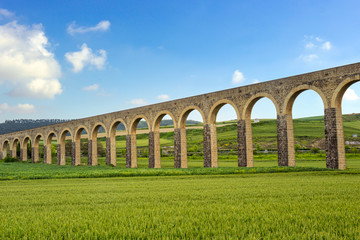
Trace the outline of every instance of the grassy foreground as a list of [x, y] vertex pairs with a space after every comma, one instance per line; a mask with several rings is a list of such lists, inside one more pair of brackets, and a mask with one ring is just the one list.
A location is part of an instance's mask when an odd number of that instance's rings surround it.
[[223, 239], [360, 239], [360, 175], [337, 171], [327, 172], [315, 172], [258, 174], [207, 176], [189, 176], [87, 179], [54, 179], [30, 181], [0, 181], [0, 239], [122, 239], [126, 238], [159, 239], [167, 238], [202, 239], [214, 238]]

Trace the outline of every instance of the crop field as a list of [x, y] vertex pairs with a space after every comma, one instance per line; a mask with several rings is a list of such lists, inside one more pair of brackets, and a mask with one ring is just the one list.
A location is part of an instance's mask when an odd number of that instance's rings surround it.
[[356, 239], [360, 238], [360, 175], [341, 171], [326, 171], [324, 172], [310, 172], [204, 176], [137, 177], [127, 178], [58, 179], [5, 181], [0, 181], [0, 239], [81, 239], [170, 238], [201, 239], [215, 238], [220, 239]]

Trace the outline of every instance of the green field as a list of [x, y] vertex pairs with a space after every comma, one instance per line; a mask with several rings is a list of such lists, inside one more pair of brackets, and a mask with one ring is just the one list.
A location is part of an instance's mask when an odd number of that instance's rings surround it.
[[[5, 162], [0, 159], [0, 239], [360, 239], [360, 154], [354, 146], [348, 147], [346, 155], [347, 169], [343, 171], [326, 169], [325, 151], [296, 151], [296, 167], [277, 167], [277, 152], [263, 153], [264, 149], [276, 149], [276, 120], [263, 120], [253, 125], [254, 147], [254, 168], [237, 168], [236, 141], [236, 122], [230, 122], [226, 125], [217, 129], [219, 155], [219, 168], [204, 168], [202, 152], [202, 129], [187, 130], [188, 154], [188, 169], [173, 169], [174, 159], [171, 151], [161, 157], [162, 169], [149, 169], [146, 154], [148, 143], [148, 134], [138, 134], [137, 139], [139, 150], [138, 169], [125, 169], [124, 142], [123, 137], [118, 137], [117, 146], [117, 167], [105, 166], [105, 156], [99, 155], [99, 166], [87, 166], [87, 158], [83, 157], [81, 166], [71, 166], [71, 157], [66, 158], [66, 166], [48, 165], [42, 163], [18, 162]], [[324, 123], [321, 117], [294, 120], [295, 140], [304, 149], [311, 149], [324, 139]], [[360, 116], [348, 115], [344, 118], [344, 130], [345, 140], [357, 141], [352, 135], [360, 130]], [[173, 133], [161, 133], [161, 145], [164, 150], [173, 145]], [[100, 144], [105, 145], [104, 141], [99, 137]], [[55, 154], [52, 163], [56, 162]]]
[[320, 239], [360, 239], [360, 175], [342, 171], [282, 173], [208, 176], [135, 177], [131, 178], [71, 179], [0, 181], [0, 239], [136, 239], [173, 239], [177, 238], [188, 239]]

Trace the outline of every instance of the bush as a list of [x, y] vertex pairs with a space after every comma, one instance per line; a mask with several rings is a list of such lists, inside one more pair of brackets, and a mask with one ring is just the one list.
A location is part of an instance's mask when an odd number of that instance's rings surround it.
[[319, 153], [320, 152], [320, 148], [313, 148], [309, 151], [312, 153]]
[[12, 156], [8, 155], [4, 158], [4, 162], [19, 162], [19, 159], [11, 157]]
[[354, 146], [351, 150], [351, 153], [358, 153], [358, 149], [355, 147]]
[[295, 151], [297, 151], [301, 149], [301, 146], [299, 144], [295, 144]]

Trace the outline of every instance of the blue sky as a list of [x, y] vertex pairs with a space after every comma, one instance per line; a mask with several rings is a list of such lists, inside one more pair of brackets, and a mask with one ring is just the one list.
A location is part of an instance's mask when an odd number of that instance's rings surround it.
[[[196, 95], [313, 71], [360, 61], [360, 19], [358, 15], [359, 1], [217, 1], [35, 1], [1, 0], [0, 8], [0, 121], [22, 118], [50, 118], [73, 119], [111, 112], [164, 101]], [[293, 112], [294, 118], [324, 114], [321, 100], [314, 92], [306, 91], [296, 100]], [[360, 84], [353, 84], [343, 103], [343, 113], [360, 112]], [[269, 100], [263, 98], [254, 107], [252, 118], [275, 118], [275, 110]], [[232, 109], [224, 107], [219, 114], [219, 120], [235, 118]], [[198, 120], [198, 115], [189, 116]]]

